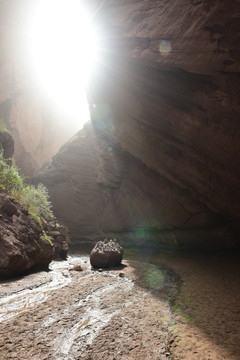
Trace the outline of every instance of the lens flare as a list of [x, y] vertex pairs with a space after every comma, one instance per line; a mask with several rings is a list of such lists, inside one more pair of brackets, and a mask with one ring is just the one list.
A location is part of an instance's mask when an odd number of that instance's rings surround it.
[[84, 10], [79, 0], [39, 0], [33, 2], [32, 9], [27, 27], [26, 49], [31, 70], [38, 85], [51, 100], [53, 104], [61, 110], [73, 121], [81, 128], [83, 122], [89, 119], [89, 111], [85, 91], [85, 87], [96, 60], [96, 38], [91, 21]]
[[157, 289], [158, 289], [163, 285], [165, 280], [165, 276], [162, 270], [156, 267], [153, 267], [148, 269], [145, 275], [145, 278], [146, 282], [150, 288]]
[[166, 39], [162, 39], [160, 42], [159, 49], [159, 53], [160, 51], [161, 55], [165, 55], [169, 54], [172, 50], [172, 45], [170, 40]]

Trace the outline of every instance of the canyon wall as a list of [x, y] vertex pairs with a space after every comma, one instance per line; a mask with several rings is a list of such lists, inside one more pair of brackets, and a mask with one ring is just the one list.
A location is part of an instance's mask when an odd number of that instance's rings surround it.
[[107, 236], [113, 236], [124, 242], [139, 244], [155, 244], [161, 246], [215, 248], [239, 248], [240, 191], [239, 180], [240, 146], [239, 105], [240, 87], [240, 2], [179, 0], [168, 1], [146, 0], [107, 1], [103, 2], [91, 0], [87, 3], [94, 15], [94, 23], [101, 38], [100, 58], [88, 89], [88, 97], [91, 108], [92, 123], [88, 125], [60, 150], [49, 165], [44, 167], [35, 178], [36, 182], [41, 181], [48, 186], [57, 216], [69, 227], [72, 238], [79, 241], [84, 239], [93, 240]]
[[8, 131], [14, 139], [15, 149], [13, 156], [22, 175], [31, 177], [37, 169], [38, 169], [56, 153], [62, 144], [64, 144], [74, 133], [71, 127], [66, 126], [67, 119], [53, 111], [41, 102], [37, 96], [31, 94], [30, 92], [23, 88], [20, 93], [6, 96], [0, 104], [0, 129]]
[[58, 217], [68, 225], [73, 239], [95, 239], [106, 236], [113, 236], [123, 241], [144, 244], [152, 243], [169, 246], [182, 246], [210, 248], [235, 247], [239, 244], [239, 221], [240, 213], [239, 190], [239, 98], [240, 94], [239, 1], [230, 4], [224, 1], [207, 2], [179, 1], [122, 1], [118, 3], [109, 0], [97, 8], [98, 2], [91, 2], [97, 9], [95, 22], [102, 39], [101, 63], [96, 69], [88, 91], [93, 123], [88, 125], [53, 158], [51, 165], [44, 168], [37, 178], [47, 185]]

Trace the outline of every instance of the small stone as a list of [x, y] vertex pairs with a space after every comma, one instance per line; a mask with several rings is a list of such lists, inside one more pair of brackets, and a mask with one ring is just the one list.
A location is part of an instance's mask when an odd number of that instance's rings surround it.
[[121, 272], [119, 273], [119, 277], [123, 278], [124, 276], [125, 278], [125, 274]]
[[80, 265], [77, 265], [73, 266], [73, 267], [68, 270], [70, 271], [83, 271], [82, 267]]
[[100, 268], [99, 267], [98, 272], [102, 272], [103, 270], [104, 269]]

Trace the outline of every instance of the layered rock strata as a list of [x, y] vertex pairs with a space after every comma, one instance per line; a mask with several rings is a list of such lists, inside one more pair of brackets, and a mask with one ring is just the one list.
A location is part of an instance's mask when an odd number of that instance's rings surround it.
[[102, 46], [101, 61], [96, 68], [88, 93], [92, 116], [92, 123], [65, 145], [53, 159], [52, 164], [39, 173], [36, 179], [47, 185], [58, 216], [69, 226], [70, 232], [75, 239], [95, 239], [99, 237], [114, 237], [139, 244], [148, 244], [152, 242], [159, 245], [211, 248], [239, 248], [240, 194], [239, 180], [240, 146], [239, 106], [240, 90], [240, 21], [240, 3], [180, 0], [168, 1], [125, 1], [118, 3], [112, 0], [100, 4], [93, 0], [88, 3], [95, 11], [95, 24], [102, 36]]

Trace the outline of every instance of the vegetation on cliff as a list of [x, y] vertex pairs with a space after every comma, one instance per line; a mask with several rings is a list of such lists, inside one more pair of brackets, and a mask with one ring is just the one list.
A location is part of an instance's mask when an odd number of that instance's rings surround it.
[[17, 167], [12, 159], [4, 159], [3, 155], [0, 151], [0, 277], [7, 277], [27, 271], [33, 268], [47, 268], [50, 262], [55, 258], [66, 259], [68, 248], [67, 241], [67, 229], [57, 223], [52, 211], [47, 190], [41, 183], [36, 187], [27, 184], [24, 178], [20, 175]]
[[41, 217], [45, 218], [48, 221], [54, 220], [54, 216], [52, 211], [52, 207], [46, 187], [40, 183], [37, 187], [25, 183], [25, 179], [19, 174], [19, 171], [13, 159], [4, 160], [2, 152], [0, 154], [0, 190], [5, 192], [12, 197], [19, 201], [20, 204], [27, 210], [30, 215], [35, 221], [39, 222]]

